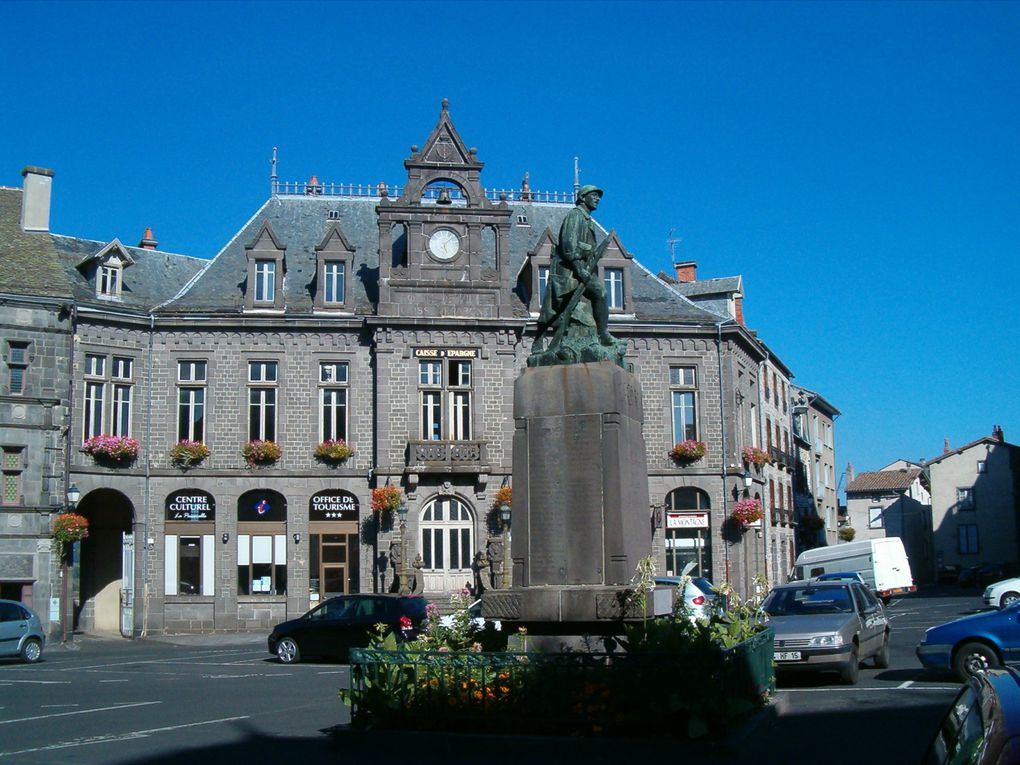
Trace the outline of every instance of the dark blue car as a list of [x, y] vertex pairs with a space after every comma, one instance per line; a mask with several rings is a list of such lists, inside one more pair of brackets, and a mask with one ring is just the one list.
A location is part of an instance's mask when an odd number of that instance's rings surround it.
[[978, 672], [1008, 664], [1020, 664], [1020, 601], [1003, 609], [983, 612], [958, 619], [928, 629], [923, 640], [916, 648], [918, 659], [927, 668], [952, 671], [961, 681], [965, 682]]

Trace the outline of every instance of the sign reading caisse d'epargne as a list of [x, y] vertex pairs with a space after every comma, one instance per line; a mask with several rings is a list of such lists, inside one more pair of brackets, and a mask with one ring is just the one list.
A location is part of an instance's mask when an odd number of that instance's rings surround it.
[[343, 490], [326, 490], [314, 494], [309, 500], [309, 521], [357, 521], [359, 516], [359, 500], [353, 493]]
[[166, 520], [173, 521], [210, 521], [215, 520], [215, 500], [210, 493], [195, 489], [185, 489], [171, 494], [166, 498]]
[[416, 358], [449, 358], [453, 359], [460, 358], [473, 359], [478, 357], [478, 349], [452, 348], [433, 348], [414, 348], [414, 354]]

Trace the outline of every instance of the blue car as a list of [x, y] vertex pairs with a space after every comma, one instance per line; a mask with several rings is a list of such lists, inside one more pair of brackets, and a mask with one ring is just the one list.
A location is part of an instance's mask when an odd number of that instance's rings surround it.
[[1020, 600], [1004, 609], [984, 612], [968, 616], [927, 629], [923, 640], [916, 648], [917, 657], [925, 668], [952, 671], [963, 683], [979, 672], [992, 668], [998, 668], [1008, 664], [1020, 664]]

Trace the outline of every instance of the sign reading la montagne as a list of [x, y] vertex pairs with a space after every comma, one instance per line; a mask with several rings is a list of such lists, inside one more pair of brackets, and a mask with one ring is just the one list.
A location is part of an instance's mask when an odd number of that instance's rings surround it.
[[309, 501], [309, 521], [358, 521], [359, 515], [359, 500], [353, 493], [344, 490], [326, 490], [314, 494]]

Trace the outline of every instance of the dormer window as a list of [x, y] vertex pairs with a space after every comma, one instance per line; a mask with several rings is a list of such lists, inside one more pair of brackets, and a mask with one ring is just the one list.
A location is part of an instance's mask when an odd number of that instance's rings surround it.
[[264, 223], [252, 243], [246, 247], [246, 255], [248, 262], [248, 276], [245, 291], [245, 310], [283, 310], [284, 304], [285, 249], [277, 240], [269, 223]]
[[109, 298], [119, 298], [121, 289], [121, 268], [119, 263], [115, 265], [109, 264], [100, 266], [97, 281], [98, 296]]
[[347, 292], [348, 277], [353, 264], [354, 250], [347, 241], [338, 223], [330, 225], [324, 238], [316, 248], [316, 279], [314, 305], [317, 310], [341, 310], [351, 308]]

